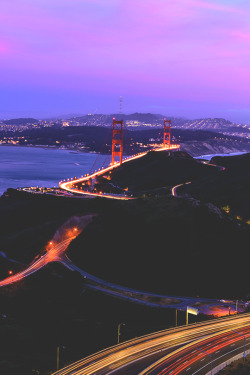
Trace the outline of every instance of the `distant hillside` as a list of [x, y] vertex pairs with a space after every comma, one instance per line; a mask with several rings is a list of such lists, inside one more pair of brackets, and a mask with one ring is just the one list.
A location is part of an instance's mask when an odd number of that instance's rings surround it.
[[227, 128], [231, 126], [235, 126], [235, 124], [223, 118], [201, 118], [199, 119], [189, 120], [183, 125], [186, 127], [188, 125], [190, 129], [208, 129], [212, 130], [213, 129], [219, 131], [217, 130], [222, 130], [223, 128]]
[[197, 129], [206, 130], [217, 132], [220, 132], [226, 135], [232, 136], [232, 135], [240, 137], [246, 138], [247, 135], [250, 135], [250, 126], [240, 124], [236, 124], [222, 118], [204, 118], [206, 119], [201, 119], [189, 120], [182, 124], [177, 125], [180, 128], [194, 130], [199, 130]]
[[18, 119], [3, 120], [2, 122], [7, 125], [22, 125], [38, 123], [39, 121], [39, 120], [32, 118], [16, 118]]
[[[26, 138], [20, 139], [20, 131], [0, 131], [0, 138], [4, 139], [7, 135], [12, 138], [17, 137], [20, 145], [32, 144], [33, 145], [46, 145], [58, 147], [63, 146], [68, 147], [68, 146], [77, 148], [77, 144], [83, 145], [86, 151], [92, 151], [106, 153], [111, 153], [111, 140], [112, 136], [111, 127], [95, 126], [70, 126], [61, 128], [54, 126], [49, 127], [45, 127], [23, 130], [22, 135]], [[225, 153], [241, 151], [250, 151], [250, 140], [232, 136], [225, 135], [211, 131], [205, 130], [191, 130], [175, 128], [172, 131], [172, 138], [173, 142], [181, 143], [181, 149], [193, 156], [197, 156], [205, 154], [220, 153]], [[157, 143], [159, 144], [163, 142], [163, 128], [149, 128], [142, 130], [137, 130], [129, 131], [126, 127], [124, 130], [124, 154], [133, 154], [138, 152], [145, 151], [145, 145], [149, 150], [151, 145]]]
[[85, 123], [91, 125], [98, 123], [103, 126], [111, 126], [114, 117], [117, 120], [123, 120], [125, 124], [132, 121], [137, 122], [143, 127], [144, 124], [158, 125], [162, 123], [164, 118], [170, 119], [173, 126], [180, 126], [184, 124], [187, 120], [181, 117], [165, 116], [160, 114], [144, 113], [139, 113], [138, 112], [131, 114], [122, 114], [118, 113], [108, 114], [90, 114], [82, 116], [74, 116], [68, 120], [74, 122]]

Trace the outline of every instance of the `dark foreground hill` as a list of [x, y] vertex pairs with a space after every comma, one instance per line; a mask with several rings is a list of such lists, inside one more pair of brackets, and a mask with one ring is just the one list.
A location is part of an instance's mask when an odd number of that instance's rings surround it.
[[203, 180], [197, 180], [191, 184], [180, 189], [180, 192], [186, 193], [205, 202], [211, 202], [220, 207], [223, 207], [226, 211], [230, 210], [233, 215], [238, 216], [246, 221], [250, 221], [250, 162], [250, 154], [248, 154], [226, 157], [216, 157], [212, 158], [211, 162], [221, 166], [225, 167], [225, 172], [215, 175]]
[[236, 296], [240, 293], [248, 294], [248, 251], [245, 245], [250, 240], [250, 228], [241, 226], [222, 213], [212, 205], [201, 205], [194, 201], [164, 197], [166, 198], [154, 198], [115, 206], [99, 215], [70, 246], [69, 257], [77, 264], [89, 272], [109, 281], [135, 288], [166, 294], [179, 295], [187, 295], [219, 298]]
[[[96, 213], [96, 217], [71, 244], [68, 253], [69, 258], [84, 270], [106, 280], [139, 289], [167, 294], [222, 298], [244, 298], [250, 293], [248, 275], [249, 253], [247, 245], [250, 239], [250, 229], [247, 225], [209, 203], [201, 203], [196, 200], [176, 198], [166, 195], [128, 201], [113, 201], [100, 198], [92, 199], [78, 199], [32, 195], [11, 190], [0, 198], [0, 250], [8, 257], [27, 264], [39, 254], [44, 252], [46, 245], [60, 226], [72, 216]], [[121, 339], [127, 339], [174, 325], [175, 311], [150, 308], [119, 300], [86, 289], [82, 278], [58, 264], [50, 263], [47, 267], [20, 282], [9, 287], [0, 288], [0, 331], [2, 339], [0, 345], [0, 373], [5, 375], [20, 374], [30, 375], [36, 373], [47, 375], [56, 368], [56, 347], [60, 346], [61, 366], [116, 343], [118, 323], [124, 322]], [[6, 278], [10, 269], [15, 273], [25, 266], [18, 263], [12, 263], [4, 258], [0, 268], [0, 279]], [[186, 171], [187, 156], [183, 163], [176, 159], [184, 178]], [[152, 153], [152, 171], [155, 181], [158, 168]], [[185, 324], [185, 312], [178, 314], [179, 324]], [[173, 170], [169, 167], [167, 176], [175, 179]], [[159, 163], [169, 163], [163, 158], [159, 155]], [[199, 165], [207, 171], [212, 171], [211, 167]], [[212, 173], [218, 174], [218, 170], [214, 168]], [[199, 182], [207, 177], [202, 175]]]
[[111, 179], [111, 183], [135, 192], [151, 190], [167, 187], [171, 187], [178, 184], [204, 178], [204, 177], [209, 178], [212, 176], [217, 176], [219, 172], [218, 169], [211, 166], [202, 164], [200, 163], [185, 152], [180, 151], [174, 152], [169, 156], [166, 151], [151, 151], [142, 158], [121, 165], [120, 168], [114, 170], [110, 175]]

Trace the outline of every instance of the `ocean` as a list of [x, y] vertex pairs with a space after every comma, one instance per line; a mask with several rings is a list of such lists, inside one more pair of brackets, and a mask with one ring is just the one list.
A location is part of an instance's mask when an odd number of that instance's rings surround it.
[[105, 155], [99, 155], [94, 153], [80, 152], [68, 150], [55, 149], [35, 147], [0, 146], [0, 196], [9, 188], [38, 186], [45, 187], [58, 187], [60, 180], [73, 177], [79, 177], [89, 172], [94, 165], [94, 170], [102, 166], [106, 166], [110, 158]]

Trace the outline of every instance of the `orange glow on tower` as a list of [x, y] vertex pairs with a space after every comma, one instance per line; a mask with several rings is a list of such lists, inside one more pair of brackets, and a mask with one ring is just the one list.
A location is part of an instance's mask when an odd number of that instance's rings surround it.
[[169, 149], [170, 148], [171, 142], [171, 120], [168, 120], [164, 119], [164, 128], [163, 143], [163, 147], [167, 147], [167, 145]]
[[118, 121], [113, 118], [113, 126], [112, 145], [112, 160], [111, 164], [114, 165], [115, 161], [115, 157], [118, 156], [119, 158], [119, 163], [122, 164], [123, 146], [123, 120]]

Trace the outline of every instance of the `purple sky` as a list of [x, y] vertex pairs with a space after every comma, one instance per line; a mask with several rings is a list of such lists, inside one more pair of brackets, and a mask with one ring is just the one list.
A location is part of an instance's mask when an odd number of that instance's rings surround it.
[[191, 118], [208, 117], [221, 117], [238, 122], [250, 122], [250, 0], [245, 0], [0, 0], [0, 119], [21, 116], [43, 117], [71, 113], [108, 113], [119, 112], [119, 98], [123, 97], [123, 113], [142, 112], [160, 113], [165, 115]]

